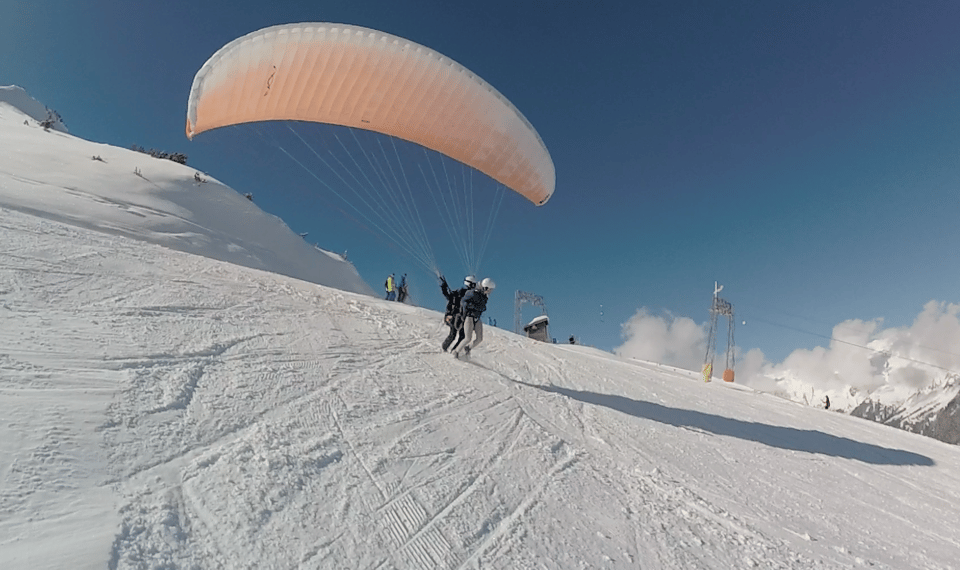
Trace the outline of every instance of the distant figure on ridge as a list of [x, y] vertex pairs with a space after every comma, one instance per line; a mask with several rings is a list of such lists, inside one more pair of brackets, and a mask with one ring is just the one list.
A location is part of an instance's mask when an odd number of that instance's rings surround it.
[[449, 329], [448, 335], [442, 344], [442, 349], [445, 353], [456, 337], [458, 343], [464, 339], [463, 321], [461, 311], [461, 301], [466, 292], [476, 287], [476, 278], [470, 274], [464, 278], [464, 287], [456, 290], [451, 290], [448, 285], [444, 277], [440, 275], [441, 286], [441, 290], [447, 302], [444, 318], [444, 322], [448, 325]]
[[495, 282], [490, 278], [485, 278], [478, 288], [472, 289], [466, 293], [461, 301], [461, 312], [463, 319], [464, 338], [451, 351], [459, 359], [461, 352], [468, 356], [471, 350], [480, 344], [483, 339], [483, 327], [481, 317], [486, 308], [486, 304], [490, 294], [495, 288]]
[[392, 272], [385, 281], [386, 296], [385, 300], [392, 301], [396, 299], [396, 291], [394, 274]]
[[403, 303], [407, 298], [407, 293], [406, 274], [403, 274], [400, 280], [398, 288], [398, 294], [397, 301]]
[[825, 409], [829, 410], [830, 406], [830, 401], [829, 396], [826, 396], [825, 394], [824, 401]]

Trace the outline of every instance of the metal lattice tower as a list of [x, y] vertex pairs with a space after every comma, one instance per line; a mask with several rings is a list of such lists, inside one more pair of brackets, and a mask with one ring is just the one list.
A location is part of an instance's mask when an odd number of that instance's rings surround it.
[[521, 318], [521, 307], [524, 302], [528, 302], [541, 308], [541, 315], [547, 315], [547, 310], [542, 297], [535, 294], [517, 290], [515, 298], [515, 327], [514, 332], [518, 334], [522, 334], [523, 328], [523, 324]]
[[710, 381], [716, 352], [716, 337], [720, 315], [727, 317], [728, 325], [727, 345], [725, 356], [725, 370], [733, 371], [735, 365], [734, 338], [734, 332], [735, 322], [733, 305], [718, 296], [723, 287], [715, 283], [714, 295], [710, 311], [711, 315], [711, 323], [709, 331], [703, 373], [705, 381]]

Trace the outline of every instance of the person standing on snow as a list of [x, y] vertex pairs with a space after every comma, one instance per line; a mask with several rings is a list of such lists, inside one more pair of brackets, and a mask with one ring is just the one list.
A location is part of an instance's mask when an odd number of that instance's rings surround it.
[[397, 301], [402, 303], [406, 301], [407, 296], [406, 273], [401, 278], [397, 289], [398, 293]]
[[468, 356], [472, 348], [479, 345], [483, 339], [483, 327], [481, 317], [486, 308], [486, 304], [490, 294], [496, 286], [494, 281], [489, 278], [485, 278], [478, 287], [467, 292], [461, 301], [461, 312], [463, 319], [464, 338], [451, 350], [455, 357], [459, 358], [461, 352]]
[[460, 311], [460, 307], [461, 301], [466, 292], [476, 287], [476, 277], [469, 275], [464, 278], [464, 287], [456, 290], [451, 290], [448, 285], [444, 277], [440, 275], [441, 286], [441, 290], [447, 302], [444, 318], [444, 322], [448, 325], [449, 329], [448, 335], [442, 344], [442, 349], [445, 353], [456, 337], [458, 343], [464, 339], [464, 331], [462, 325], [462, 315]]
[[392, 301], [396, 299], [395, 281], [394, 274], [392, 273], [388, 277], [385, 282], [386, 296], [385, 300]]

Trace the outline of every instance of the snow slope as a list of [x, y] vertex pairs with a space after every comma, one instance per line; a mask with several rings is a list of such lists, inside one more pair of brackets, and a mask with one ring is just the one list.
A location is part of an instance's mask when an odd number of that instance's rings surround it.
[[[67, 133], [68, 129], [53, 111], [34, 99], [21, 88], [17, 86], [0, 86], [0, 107], [6, 107], [7, 116], [0, 115], [3, 119], [21, 118], [29, 123], [38, 123], [52, 118], [50, 127], [52, 130]], [[24, 115], [18, 118], [17, 115]]]
[[325, 255], [296, 235], [277, 217], [269, 215], [235, 191], [202, 174], [203, 183], [195, 181], [196, 170], [165, 159], [158, 159], [139, 152], [90, 142], [63, 132], [42, 130], [27, 110], [45, 109], [18, 87], [0, 88], [0, 138], [5, 152], [0, 153], [0, 207], [11, 209], [112, 234], [128, 236], [182, 251], [199, 254], [249, 267], [266, 270], [346, 290], [374, 294], [352, 266], [336, 256]]
[[[693, 373], [623, 359], [584, 346], [542, 344], [490, 326], [471, 363], [438, 352], [444, 333], [438, 313], [174, 249], [175, 237], [153, 234], [153, 216], [131, 216], [123, 231], [79, 215], [103, 199], [90, 190], [71, 195], [47, 178], [58, 153], [0, 162], [0, 411], [0, 568], [195, 569], [220, 568], [710, 568], [955, 568], [960, 554], [960, 447], [721, 382], [705, 384]], [[85, 162], [62, 168], [95, 192], [116, 192], [108, 177], [86, 183]], [[53, 212], [38, 209], [37, 186], [64, 198]], [[169, 193], [169, 212], [189, 193]], [[204, 243], [217, 253], [227, 251], [212, 238]], [[225, 211], [245, 205], [243, 198], [223, 204]], [[103, 211], [121, 210], [114, 200]]]

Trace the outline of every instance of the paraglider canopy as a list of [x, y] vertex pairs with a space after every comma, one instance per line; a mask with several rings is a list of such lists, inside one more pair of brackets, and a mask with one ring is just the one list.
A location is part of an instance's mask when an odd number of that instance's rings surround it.
[[489, 84], [451, 59], [406, 39], [363, 27], [328, 23], [302, 23], [269, 27], [234, 40], [215, 53], [196, 74], [189, 96], [186, 129], [188, 139], [209, 129], [249, 122], [287, 120], [327, 123], [378, 132], [416, 143], [478, 170], [540, 206], [550, 198], [555, 188], [555, 167], [537, 131], [509, 101]]

